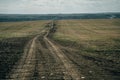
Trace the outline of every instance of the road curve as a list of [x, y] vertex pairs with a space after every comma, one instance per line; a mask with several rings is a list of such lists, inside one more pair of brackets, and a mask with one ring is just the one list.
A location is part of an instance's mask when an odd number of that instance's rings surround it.
[[[63, 63], [66, 70], [66, 73], [64, 74], [69, 74], [72, 78], [74, 80], [80, 80], [81, 79], [81, 75], [79, 74], [77, 69], [76, 69], [74, 64], [72, 64], [72, 62], [66, 57], [68, 56], [65, 56], [63, 52], [59, 49], [59, 47], [52, 42], [50, 40], [47, 36], [50, 34], [50, 30], [49, 32], [48, 30], [44, 37], [44, 41], [45, 41], [50, 45], [52, 49], [50, 49], [54, 56], [56, 54], [60, 59]], [[69, 80], [67, 78], [64, 79]]]
[[[62, 51], [57, 45], [48, 38], [48, 36], [50, 33], [50, 29], [54, 27], [55, 26], [49, 26], [49, 28], [45, 29], [42, 32], [41, 30], [41, 34], [37, 35], [31, 40], [29, 41], [24, 50], [24, 54], [23, 55], [16, 65], [14, 67], [7, 77], [6, 77], [7, 79], [5, 80], [56, 80], [57, 79], [62, 80], [81, 80], [81, 75], [78, 71], [76, 67], [68, 57]], [[39, 40], [40, 39], [42, 40]], [[46, 44], [43, 44], [44, 43]]]

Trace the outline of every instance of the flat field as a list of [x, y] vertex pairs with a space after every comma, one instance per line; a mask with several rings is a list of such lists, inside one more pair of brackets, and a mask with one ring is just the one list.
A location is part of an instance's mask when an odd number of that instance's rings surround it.
[[28, 36], [35, 35], [40, 33], [41, 29], [43, 29], [44, 25], [49, 21], [43, 21], [45, 20], [41, 21], [31, 21], [17, 22], [0, 22], [0, 39], [4, 38], [19, 37], [23, 37]]
[[44, 21], [35, 21], [13, 22], [0, 22], [0, 79], [10, 80], [65, 80], [120, 80], [120, 19], [82, 19], [80, 20], [70, 20]]
[[28, 42], [28, 41], [34, 37], [32, 36], [36, 36], [35, 35], [40, 33], [44, 26], [47, 22], [48, 21], [28, 21], [24, 22], [0, 22], [0, 79], [5, 79], [5, 78], [11, 70], [13, 67], [13, 65], [15, 65], [21, 57], [23, 55], [25, 46]]
[[56, 32], [53, 36], [52, 38], [58, 43], [62, 45], [62, 49], [68, 57], [72, 60], [74, 64], [76, 64], [79, 69], [80, 72], [85, 75], [85, 77], [89, 80], [118, 80], [120, 79], [119, 75], [120, 77], [120, 19], [91, 19], [89, 20], [64, 20], [58, 21], [57, 25], [58, 27], [56, 28], [58, 28]]

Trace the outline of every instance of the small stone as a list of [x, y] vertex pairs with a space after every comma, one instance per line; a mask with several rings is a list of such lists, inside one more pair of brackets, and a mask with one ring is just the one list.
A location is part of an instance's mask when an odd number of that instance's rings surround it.
[[43, 79], [46, 77], [44, 76], [40, 77]]
[[92, 73], [94, 71], [89, 71], [89, 73]]
[[54, 73], [49, 74], [52, 76], [53, 74]]
[[83, 79], [85, 79], [85, 77], [80, 77]]

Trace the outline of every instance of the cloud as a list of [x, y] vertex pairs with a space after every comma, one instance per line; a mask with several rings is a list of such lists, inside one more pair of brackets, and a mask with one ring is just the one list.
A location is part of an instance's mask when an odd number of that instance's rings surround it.
[[[0, 3], [0, 12], [18, 13], [20, 12], [21, 13], [87, 13], [92, 12], [90, 13], [99, 12], [120, 12], [120, 0], [6, 0], [2, 0], [5, 2]], [[7, 1], [8, 1], [10, 2], [8, 3]], [[13, 1], [15, 2], [12, 2]]]

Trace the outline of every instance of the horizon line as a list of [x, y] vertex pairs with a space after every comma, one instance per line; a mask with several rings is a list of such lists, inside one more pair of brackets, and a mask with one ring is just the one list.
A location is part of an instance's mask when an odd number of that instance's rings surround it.
[[49, 14], [44, 13], [40, 14], [40, 13], [33, 14], [32, 12], [32, 14], [28, 13], [0, 13], [0, 15], [3, 14], [9, 14], [7, 15], [11, 14], [16, 15], [14, 14], [19, 15], [51, 15], [64, 14], [110, 14], [114, 13], [112, 14], [116, 13], [120, 13], [120, 12], [95, 12], [93, 13], [47, 13]]

